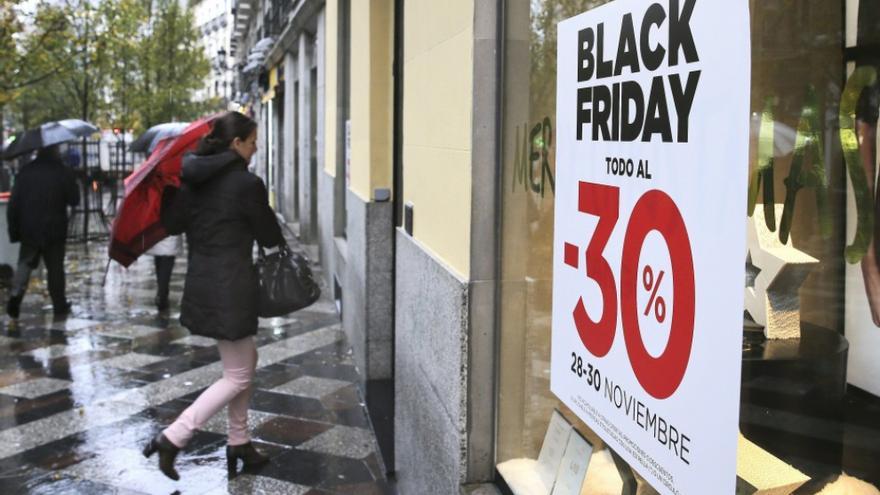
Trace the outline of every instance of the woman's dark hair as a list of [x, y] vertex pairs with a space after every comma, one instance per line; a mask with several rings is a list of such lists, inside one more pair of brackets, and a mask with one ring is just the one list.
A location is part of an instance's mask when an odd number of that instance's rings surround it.
[[220, 153], [228, 150], [233, 140], [236, 138], [243, 140], [247, 139], [254, 131], [257, 127], [257, 123], [252, 119], [236, 111], [229, 111], [214, 120], [212, 130], [200, 140], [197, 148], [194, 154], [201, 155], [210, 155]]

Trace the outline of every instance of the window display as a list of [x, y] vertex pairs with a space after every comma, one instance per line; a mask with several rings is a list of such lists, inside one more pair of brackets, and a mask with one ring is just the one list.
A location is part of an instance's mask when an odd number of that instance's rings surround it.
[[[747, 182], [739, 186], [748, 204], [748, 249], [742, 254], [745, 306], [743, 328], [738, 489], [771, 488], [745, 473], [756, 464], [783, 485], [799, 479], [818, 486], [837, 481], [841, 473], [880, 486], [880, 271], [874, 238], [880, 224], [873, 221], [880, 204], [877, 199], [877, 122], [880, 103], [880, 5], [874, 0], [749, 1], [751, 30], [751, 127]], [[556, 147], [560, 131], [556, 118], [556, 26], [560, 21], [603, 5], [603, 0], [510, 0], [505, 7], [503, 134], [502, 267], [497, 459], [536, 458], [555, 407], [596, 447], [586, 484], [602, 469], [617, 471], [614, 462], [596, 462], [597, 456], [608, 456], [600, 439], [550, 392], [550, 351]], [[602, 128], [592, 115], [582, 131], [613, 134], [616, 127]], [[628, 163], [606, 164], [625, 175]], [[697, 0], [695, 9], [716, 7]], [[734, 184], [709, 184], [705, 187], [738, 187]], [[716, 124], [720, 133], [727, 123], [720, 119]]]

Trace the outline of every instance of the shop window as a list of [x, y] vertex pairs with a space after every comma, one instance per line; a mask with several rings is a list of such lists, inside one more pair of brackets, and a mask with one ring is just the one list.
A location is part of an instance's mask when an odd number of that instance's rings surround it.
[[[757, 223], [813, 261], [803, 280], [790, 284], [777, 296], [797, 305], [800, 324], [792, 334], [774, 334], [765, 320], [748, 312], [744, 315], [740, 432], [758, 451], [791, 467], [818, 486], [839, 480], [843, 473], [880, 487], [880, 265], [877, 261], [880, 203], [877, 191], [877, 123], [880, 100], [880, 9], [875, 1], [860, 0], [750, 1], [752, 61], [751, 111], [752, 119], [749, 171], [753, 183], [740, 186], [755, 202], [749, 223]], [[505, 6], [504, 91], [502, 133], [502, 239], [497, 461], [537, 457], [553, 410], [558, 409], [601, 453], [604, 443], [550, 392], [550, 359], [555, 163], [556, 25], [560, 21], [602, 5], [604, 0], [509, 0]], [[756, 271], [743, 254], [744, 281], [754, 283]], [[589, 468], [617, 470], [615, 463], [598, 464]], [[748, 454], [740, 451], [740, 469]]]

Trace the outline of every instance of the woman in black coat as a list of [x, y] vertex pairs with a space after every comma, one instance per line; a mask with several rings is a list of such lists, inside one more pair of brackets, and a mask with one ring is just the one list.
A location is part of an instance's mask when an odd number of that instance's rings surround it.
[[188, 266], [181, 310], [181, 322], [192, 334], [216, 338], [224, 370], [223, 377], [210, 387], [166, 429], [144, 448], [147, 457], [158, 450], [160, 470], [172, 479], [180, 479], [173, 465], [177, 453], [188, 443], [195, 431], [205, 424], [217, 411], [228, 405], [229, 436], [227, 450], [227, 459], [230, 476], [234, 476], [239, 458], [248, 466], [264, 463], [269, 460], [251, 445], [247, 430], [247, 412], [252, 391], [252, 382], [257, 360], [257, 350], [253, 339], [258, 327], [258, 280], [252, 257], [254, 240], [264, 247], [278, 246], [284, 241], [262, 180], [247, 170], [247, 165], [256, 150], [257, 126], [253, 120], [237, 112], [228, 112], [214, 121], [212, 131], [202, 139], [195, 153], [183, 157], [180, 191], [163, 200], [162, 222], [170, 234], [185, 232], [188, 245]]

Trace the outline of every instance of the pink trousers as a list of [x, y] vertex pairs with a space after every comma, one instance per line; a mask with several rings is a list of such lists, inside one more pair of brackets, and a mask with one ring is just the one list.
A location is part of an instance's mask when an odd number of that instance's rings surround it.
[[228, 445], [239, 445], [248, 443], [250, 439], [247, 429], [248, 408], [253, 391], [252, 383], [257, 361], [257, 352], [255, 342], [251, 336], [237, 341], [218, 340], [217, 343], [223, 367], [223, 377], [205, 390], [163, 433], [167, 439], [177, 447], [182, 448], [189, 442], [196, 430], [200, 428], [224, 406], [228, 405]]

